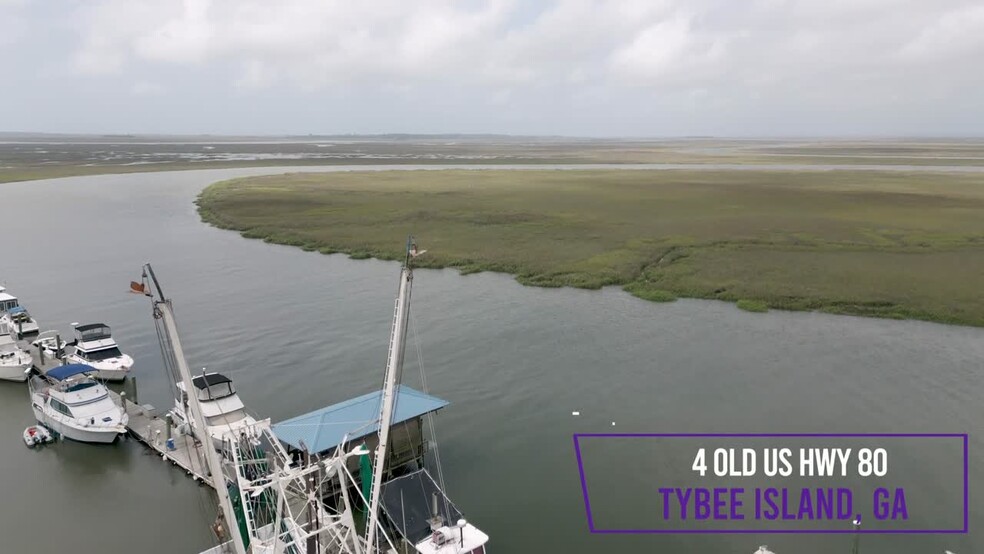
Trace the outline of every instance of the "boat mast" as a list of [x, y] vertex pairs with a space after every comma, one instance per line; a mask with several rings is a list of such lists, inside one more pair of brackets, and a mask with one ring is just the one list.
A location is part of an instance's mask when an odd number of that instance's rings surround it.
[[162, 320], [169, 340], [174, 358], [187, 392], [188, 404], [195, 424], [194, 428], [202, 446], [214, 487], [218, 495], [220, 507], [226, 529], [232, 537], [232, 541], [236, 554], [246, 554], [246, 549], [236, 519], [231, 499], [225, 484], [225, 479], [220, 459], [207, 430], [206, 425], [195, 389], [191, 372], [184, 356], [177, 329], [170, 301], [164, 297], [150, 264], [145, 264], [144, 280], [148, 275], [158, 293], [159, 298], [154, 298], [153, 291], [145, 291], [146, 295], [152, 298], [154, 317]]
[[373, 478], [370, 496], [369, 520], [367, 526], [367, 553], [375, 554], [377, 528], [379, 524], [378, 509], [382, 478], [388, 449], [388, 439], [395, 403], [395, 389], [398, 377], [402, 373], [403, 353], [407, 327], [412, 279], [412, 270], [411, 263], [414, 257], [424, 252], [418, 253], [412, 235], [408, 239], [405, 261], [401, 271], [399, 293], [396, 302], [380, 408], [378, 442], [373, 469]]

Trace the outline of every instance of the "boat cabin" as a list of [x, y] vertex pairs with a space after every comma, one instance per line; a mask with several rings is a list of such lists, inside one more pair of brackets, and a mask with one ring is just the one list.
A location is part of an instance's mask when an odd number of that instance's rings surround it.
[[[375, 451], [378, 441], [380, 405], [382, 393], [377, 391], [277, 423], [272, 426], [274, 432], [289, 453], [299, 460], [306, 453], [320, 458], [330, 456], [344, 439], [351, 447], [364, 443], [371, 453]], [[450, 405], [447, 401], [421, 392], [401, 384], [397, 386], [395, 408], [392, 424], [386, 465], [389, 476], [402, 474], [422, 466], [426, 448], [423, 436], [423, 417]], [[360, 468], [357, 456], [349, 459], [349, 468], [354, 476], [358, 476]]]
[[[201, 376], [194, 377], [192, 381], [195, 389], [196, 396], [201, 404], [202, 414], [205, 418], [208, 426], [221, 426], [234, 425], [238, 422], [248, 417], [245, 407], [235, 390], [231, 379], [219, 373], [208, 373]], [[188, 397], [184, 382], [178, 382], [177, 386], [181, 396], [181, 408], [185, 414], [188, 410]]]
[[92, 324], [79, 325], [75, 327], [77, 341], [79, 344], [99, 342], [107, 340], [112, 340], [111, 329], [108, 325], [101, 323], [94, 323]]
[[15, 306], [7, 310], [8, 315], [10, 320], [13, 324], [17, 324], [19, 322], [23, 322], [25, 323], [31, 320], [31, 316], [23, 306]]
[[[193, 383], [195, 387], [198, 400], [202, 402], [206, 402], [221, 399], [236, 394], [231, 379], [219, 373], [208, 373], [202, 376], [193, 377]], [[180, 382], [176, 384], [182, 392], [182, 401], [187, 403], [187, 399], [184, 382]]]
[[99, 323], [76, 326], [75, 356], [86, 362], [99, 362], [104, 360], [122, 357], [123, 354], [111, 334], [111, 328], [107, 325]]
[[4, 291], [7, 290], [3, 287], [0, 287], [0, 313], [7, 312], [13, 308], [19, 306], [17, 298]]
[[88, 416], [88, 410], [80, 408], [108, 398], [108, 390], [88, 374], [96, 372], [95, 368], [82, 364], [69, 364], [56, 367], [47, 372], [45, 376], [51, 384], [49, 388], [49, 403], [52, 409], [70, 417]]

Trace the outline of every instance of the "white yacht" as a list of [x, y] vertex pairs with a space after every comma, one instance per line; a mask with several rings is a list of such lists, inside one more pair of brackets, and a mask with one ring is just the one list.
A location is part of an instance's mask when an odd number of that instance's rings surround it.
[[110, 327], [102, 323], [75, 325], [76, 340], [71, 344], [74, 348], [67, 354], [65, 359], [69, 363], [85, 364], [92, 367], [96, 370], [93, 376], [103, 381], [123, 381], [133, 367], [133, 360], [129, 355], [122, 353], [112, 336]]
[[[223, 441], [223, 436], [230, 432], [236, 434], [243, 429], [256, 424], [256, 420], [247, 413], [244, 405], [234, 388], [231, 379], [219, 373], [212, 372], [192, 378], [196, 395], [206, 422], [208, 433], [218, 447]], [[184, 382], [177, 382], [181, 398], [177, 400], [171, 412], [178, 424], [189, 424], [187, 391]]]
[[6, 312], [10, 309], [19, 306], [17, 298], [6, 292], [6, 288], [0, 285], [0, 316]]
[[0, 286], [0, 322], [7, 323], [9, 332], [19, 339], [25, 335], [38, 332], [39, 328], [37, 323], [30, 315], [24, 307], [20, 306], [17, 298], [6, 291], [5, 287]]
[[23, 382], [27, 380], [29, 372], [33, 364], [33, 360], [31, 354], [19, 347], [12, 335], [8, 333], [8, 329], [4, 323], [0, 321], [0, 379], [12, 381]]
[[32, 408], [37, 421], [56, 433], [77, 441], [93, 443], [113, 443], [120, 434], [125, 433], [128, 417], [123, 408], [114, 402], [105, 386], [94, 379], [91, 375], [96, 372], [95, 368], [81, 364], [69, 364], [54, 368], [43, 377], [33, 377], [29, 383]]
[[22, 338], [26, 335], [35, 334], [39, 332], [39, 326], [27, 310], [22, 306], [16, 306], [7, 310], [5, 314], [0, 319], [3, 322], [7, 324], [10, 333], [18, 338]]

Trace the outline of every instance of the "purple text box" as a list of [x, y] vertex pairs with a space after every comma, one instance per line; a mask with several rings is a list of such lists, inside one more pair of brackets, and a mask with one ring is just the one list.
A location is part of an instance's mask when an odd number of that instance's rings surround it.
[[[868, 434], [778, 433], [774, 434], [754, 433], [721, 433], [715, 434], [691, 433], [577, 433], [573, 437], [575, 451], [580, 477], [589, 530], [593, 534], [757, 534], [766, 533], [789, 534], [967, 534], [969, 530], [969, 434]], [[811, 530], [805, 529], [759, 529], [737, 530], [712, 529], [698, 530], [668, 529], [596, 529], [593, 520], [579, 441], [582, 438], [960, 438], [963, 442], [963, 527], [959, 529], [913, 529], [897, 530], [851, 529]]]

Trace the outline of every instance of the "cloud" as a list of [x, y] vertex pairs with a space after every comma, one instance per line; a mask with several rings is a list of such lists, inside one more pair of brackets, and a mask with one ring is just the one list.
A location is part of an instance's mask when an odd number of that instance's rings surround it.
[[[614, 112], [639, 101], [654, 115], [679, 109], [770, 110], [782, 105], [795, 112], [841, 109], [858, 113], [883, 105], [910, 111], [949, 99], [984, 110], [984, 99], [969, 88], [982, 79], [967, 69], [984, 57], [984, 7], [974, 0], [645, 0], [557, 0], [537, 2], [518, 0], [376, 0], [361, 2], [343, 0], [86, 0], [54, 10], [39, 2], [0, 0], [0, 47], [6, 40], [33, 41], [33, 47], [19, 47], [25, 56], [68, 61], [80, 82], [115, 84], [135, 94], [143, 81], [162, 87], [192, 89], [206, 82], [243, 96], [324, 93], [377, 102], [414, 102], [508, 105], [513, 109], [548, 109], [559, 118], [563, 108]], [[4, 31], [42, 25], [57, 17], [66, 31], [53, 41]]]
[[958, 56], [967, 55], [976, 56], [976, 64], [981, 62], [980, 54], [984, 51], [984, 5], [974, 5], [944, 13], [931, 25], [922, 30], [914, 39], [903, 47], [900, 53], [903, 58], [922, 61], [944, 60]]
[[26, 0], [0, 0], [0, 47], [13, 44], [19, 41], [28, 35], [29, 29], [29, 24], [23, 9], [26, 5]]
[[411, 3], [393, 0], [359, 3], [336, 0], [285, 0], [274, 7], [262, 0], [184, 0], [176, 3], [153, 0], [96, 0], [81, 6], [82, 44], [74, 59], [78, 70], [93, 74], [123, 71], [128, 62], [192, 66], [216, 62], [241, 67], [238, 86], [259, 86], [283, 80], [311, 89], [378, 80], [411, 85], [435, 80], [490, 84], [495, 86], [536, 85], [611, 78], [649, 86], [704, 84], [708, 76], [721, 68], [739, 77], [795, 69], [797, 64], [857, 66], [929, 56], [944, 56], [954, 51], [982, 53], [984, 46], [984, 8], [968, 3], [877, 0], [792, 1], [766, 0], [740, 4], [684, 0], [601, 2], [582, 0], [550, 2], [530, 15], [531, 7], [518, 2], [494, 0], [478, 4], [425, 0]]
[[139, 81], [130, 86], [130, 93], [139, 96], [148, 96], [159, 95], [165, 92], [165, 87], [157, 83], [146, 81]]

